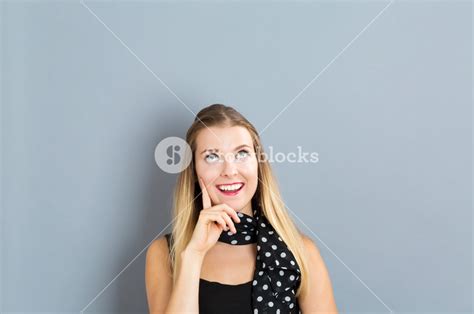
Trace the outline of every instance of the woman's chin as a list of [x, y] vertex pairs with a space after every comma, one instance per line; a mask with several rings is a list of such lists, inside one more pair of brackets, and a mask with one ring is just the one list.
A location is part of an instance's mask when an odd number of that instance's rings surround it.
[[218, 203], [216, 204], [225, 204], [232, 208], [233, 209], [238, 212], [240, 212], [244, 209], [246, 204], [240, 200], [219, 199]]

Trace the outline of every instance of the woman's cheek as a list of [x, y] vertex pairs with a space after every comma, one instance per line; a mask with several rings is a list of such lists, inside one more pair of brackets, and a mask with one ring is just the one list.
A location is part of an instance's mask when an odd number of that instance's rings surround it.
[[258, 174], [258, 166], [257, 161], [251, 161], [247, 163], [246, 163], [242, 171], [249, 177], [256, 177]]
[[215, 187], [216, 181], [218, 181], [218, 179], [222, 171], [222, 167], [218, 164], [217, 163], [213, 164], [209, 164], [205, 163], [204, 167], [203, 165], [203, 170], [205, 173], [206, 182], [208, 182], [208, 186], [207, 189], [213, 204], [214, 205], [220, 202], [219, 197], [219, 195]]
[[240, 170], [240, 172], [245, 178], [249, 187], [256, 187], [258, 183], [258, 167], [256, 163], [257, 162], [253, 163], [248, 163], [243, 167]]

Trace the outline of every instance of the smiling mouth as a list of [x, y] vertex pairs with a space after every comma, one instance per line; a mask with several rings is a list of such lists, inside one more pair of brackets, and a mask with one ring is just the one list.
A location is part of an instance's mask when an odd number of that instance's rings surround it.
[[245, 184], [243, 183], [234, 183], [236, 184], [226, 185], [218, 185], [216, 186], [219, 191], [223, 194], [227, 196], [233, 196], [238, 194], [243, 188]]

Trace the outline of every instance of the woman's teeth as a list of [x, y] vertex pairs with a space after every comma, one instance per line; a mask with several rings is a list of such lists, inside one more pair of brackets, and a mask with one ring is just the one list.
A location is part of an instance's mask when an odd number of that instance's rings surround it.
[[219, 189], [223, 191], [235, 191], [240, 189], [243, 185], [244, 184], [233, 184], [235, 185], [218, 186]]

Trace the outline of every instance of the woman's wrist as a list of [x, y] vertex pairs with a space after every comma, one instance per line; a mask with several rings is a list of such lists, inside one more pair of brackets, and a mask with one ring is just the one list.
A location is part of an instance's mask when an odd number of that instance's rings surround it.
[[188, 285], [190, 281], [194, 281], [195, 278], [197, 284], [199, 281], [202, 266], [204, 257], [202, 254], [186, 248], [186, 249], [181, 252], [181, 259], [180, 268], [177, 277], [178, 282], [182, 279]]
[[188, 259], [195, 262], [202, 262], [206, 253], [204, 252], [200, 252], [188, 247], [187, 247], [181, 252], [181, 256], [182, 260]]

